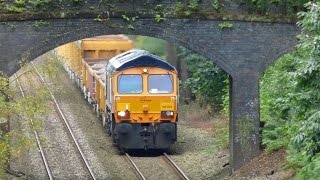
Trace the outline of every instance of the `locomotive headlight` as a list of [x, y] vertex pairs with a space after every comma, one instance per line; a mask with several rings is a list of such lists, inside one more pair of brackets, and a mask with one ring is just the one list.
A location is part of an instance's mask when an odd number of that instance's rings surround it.
[[119, 111], [118, 114], [118, 116], [123, 117], [126, 115], [125, 111]]
[[130, 113], [127, 109], [126, 111], [118, 111], [117, 115], [119, 116], [117, 117], [125, 118], [129, 118], [130, 117]]
[[161, 111], [161, 116], [164, 117], [173, 117], [174, 116], [174, 112], [172, 111]]
[[171, 111], [166, 111], [166, 116], [173, 116], [173, 112]]
[[143, 70], [143, 73], [147, 73], [148, 71], [147, 67], [146, 69], [145, 67]]

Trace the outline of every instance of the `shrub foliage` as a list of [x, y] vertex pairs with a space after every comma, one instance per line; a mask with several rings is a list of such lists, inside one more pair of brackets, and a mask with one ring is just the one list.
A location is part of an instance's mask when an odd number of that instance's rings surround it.
[[265, 121], [266, 125], [263, 131], [263, 142], [267, 147], [268, 151], [276, 150], [282, 148], [287, 148], [289, 165], [297, 174], [296, 178], [311, 179], [317, 179], [320, 168], [320, 3], [313, 3], [311, 2], [306, 4], [307, 12], [300, 12], [298, 15], [300, 19], [298, 23], [302, 30], [299, 36], [299, 44], [296, 50], [290, 54], [283, 57], [267, 70], [261, 80], [261, 119]]

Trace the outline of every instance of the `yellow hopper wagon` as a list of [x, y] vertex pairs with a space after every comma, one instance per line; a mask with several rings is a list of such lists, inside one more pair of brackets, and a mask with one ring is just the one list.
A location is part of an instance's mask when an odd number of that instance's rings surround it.
[[123, 35], [107, 35], [103, 36], [99, 36], [90, 38], [83, 39], [80, 44], [82, 56], [81, 65], [82, 63], [81, 71], [80, 86], [84, 94], [85, 98], [88, 102], [96, 107], [97, 103], [96, 95], [95, 91], [99, 91], [99, 80], [104, 79], [99, 76], [101, 76], [101, 72], [108, 60], [117, 55], [133, 48], [133, 43], [127, 36]]

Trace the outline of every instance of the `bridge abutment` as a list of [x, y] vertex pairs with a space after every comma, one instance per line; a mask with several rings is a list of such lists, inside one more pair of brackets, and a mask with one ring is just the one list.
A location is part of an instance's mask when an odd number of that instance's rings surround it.
[[230, 136], [230, 159], [231, 169], [232, 173], [239, 168], [244, 164], [248, 162], [260, 154], [261, 137], [259, 132], [260, 126], [260, 116], [259, 93], [259, 74], [256, 72], [241, 72], [229, 79], [230, 85], [230, 130], [229, 128]]

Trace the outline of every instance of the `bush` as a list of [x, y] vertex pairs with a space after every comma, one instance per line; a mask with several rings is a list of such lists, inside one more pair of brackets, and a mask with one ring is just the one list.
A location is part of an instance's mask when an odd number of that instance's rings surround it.
[[181, 47], [178, 50], [178, 57], [187, 63], [187, 69], [191, 75], [182, 85], [182, 89], [186, 87], [189, 87], [196, 98], [196, 100], [201, 106], [205, 107], [208, 105], [212, 108], [218, 111], [223, 108], [223, 100], [226, 93], [225, 88], [227, 87], [227, 83], [228, 75], [221, 69], [215, 65], [209, 60], [199, 55], [195, 54], [191, 51]]
[[317, 179], [320, 166], [320, 95], [320, 3], [310, 3], [306, 5], [308, 12], [303, 12], [299, 13], [300, 20], [298, 25], [301, 26], [302, 32], [299, 36], [300, 42], [297, 51], [285, 56], [266, 71], [262, 79], [261, 86], [261, 116], [263, 121], [265, 121], [266, 126], [263, 130], [263, 143], [267, 146], [267, 150], [271, 151], [281, 148], [286, 148], [288, 152], [288, 167], [292, 168], [297, 174], [297, 179]]

